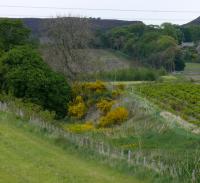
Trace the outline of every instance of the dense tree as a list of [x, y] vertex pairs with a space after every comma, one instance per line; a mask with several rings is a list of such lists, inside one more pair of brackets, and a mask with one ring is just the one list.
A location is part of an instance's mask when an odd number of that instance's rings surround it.
[[[177, 52], [179, 45], [183, 39], [183, 34], [180, 27], [176, 25], [173, 25], [169, 23], [166, 23], [161, 26], [157, 26], [151, 25], [138, 24], [121, 27], [110, 30], [106, 33], [104, 39], [107, 38], [107, 42], [109, 42], [108, 47], [110, 48], [119, 50], [129, 55], [143, 63], [159, 69], [164, 67], [167, 71], [172, 72], [176, 69], [184, 69], [183, 57], [177, 56]], [[176, 64], [183, 64], [181, 66], [175, 66]], [[181, 52], [179, 55], [183, 53]]]
[[182, 42], [183, 38], [183, 32], [181, 30], [180, 26], [171, 24], [172, 23], [163, 23], [161, 26], [162, 30], [164, 35], [167, 35], [172, 37], [180, 44]]
[[24, 25], [21, 20], [3, 19], [1, 19], [0, 22], [0, 47], [3, 48], [4, 51], [7, 51], [17, 45], [22, 45], [28, 42], [30, 33], [30, 30], [24, 26]]
[[20, 46], [10, 50], [0, 59], [0, 73], [1, 79], [0, 81], [1, 87], [5, 92], [10, 93], [17, 97], [25, 99], [40, 105], [49, 110], [54, 111], [60, 116], [64, 116], [66, 112], [67, 104], [71, 97], [71, 91], [69, 86], [65, 80], [64, 77], [52, 71], [44, 62], [38, 53], [38, 52], [29, 47], [25, 46]]

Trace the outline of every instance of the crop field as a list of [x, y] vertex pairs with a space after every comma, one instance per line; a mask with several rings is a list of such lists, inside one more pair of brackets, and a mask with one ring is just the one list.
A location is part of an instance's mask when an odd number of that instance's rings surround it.
[[194, 124], [200, 125], [200, 85], [188, 83], [164, 83], [166, 84], [160, 83], [162, 84], [152, 84], [138, 85], [136, 88], [137, 92], [138, 92], [143, 96], [149, 99], [163, 108], [163, 109], [168, 110], [174, 113], [179, 115], [184, 119]]

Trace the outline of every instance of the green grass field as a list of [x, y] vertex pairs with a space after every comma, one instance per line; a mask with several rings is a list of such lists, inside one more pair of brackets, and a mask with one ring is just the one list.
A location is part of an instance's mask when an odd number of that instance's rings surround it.
[[140, 183], [131, 176], [125, 175], [117, 171], [111, 169], [103, 165], [98, 164], [96, 161], [89, 161], [82, 158], [76, 154], [70, 153], [70, 152], [59, 147], [42, 137], [38, 135], [31, 132], [31, 128], [22, 128], [22, 121], [10, 115], [4, 113], [0, 113], [0, 183]]

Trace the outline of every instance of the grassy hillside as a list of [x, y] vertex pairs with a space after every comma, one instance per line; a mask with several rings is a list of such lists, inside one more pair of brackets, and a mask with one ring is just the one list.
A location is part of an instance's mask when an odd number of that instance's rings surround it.
[[[81, 60], [81, 62], [79, 63], [75, 63], [71, 66], [77, 71], [75, 72], [84, 73], [93, 73], [101, 71], [109, 71], [129, 68], [130, 66], [134, 67], [138, 67], [139, 66], [137, 62], [132, 59], [129, 58], [125, 55], [119, 52], [110, 50], [102, 49], [88, 49], [87, 52], [87, 59]], [[62, 59], [57, 57], [57, 56], [50, 54], [48, 50], [44, 46], [41, 50], [43, 54], [44, 59], [54, 70], [58, 71], [63, 72], [63, 68]]]
[[137, 183], [139, 182], [132, 177], [123, 175], [102, 165], [100, 165], [96, 162], [84, 160], [79, 156], [63, 150], [50, 142], [39, 136], [31, 132], [31, 129], [26, 126], [21, 125], [23, 124], [21, 120], [14, 117], [5, 113], [0, 113], [0, 179], [0, 183], [36, 183], [40, 182], [45, 183], [104, 183]]
[[93, 72], [98, 71], [109, 71], [115, 69], [125, 69], [131, 67], [129, 66], [137, 67], [138, 65], [138, 63], [132, 59], [131, 59], [125, 55], [119, 52], [111, 50], [97, 49], [91, 49], [89, 50], [88, 51], [89, 55], [89, 59], [90, 63], [88, 66], [88, 70]]

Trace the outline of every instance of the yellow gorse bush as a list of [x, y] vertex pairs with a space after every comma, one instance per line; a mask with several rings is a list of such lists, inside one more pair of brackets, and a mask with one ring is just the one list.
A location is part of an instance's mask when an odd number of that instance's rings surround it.
[[79, 119], [83, 118], [86, 113], [87, 109], [87, 108], [84, 102], [82, 97], [81, 96], [77, 96], [75, 100], [72, 104], [69, 105], [68, 111], [69, 115], [75, 117]]
[[102, 92], [106, 90], [106, 84], [104, 82], [100, 81], [95, 81], [97, 82], [85, 83], [85, 87], [90, 90], [93, 91], [98, 92]]
[[122, 107], [119, 107], [107, 113], [106, 116], [101, 117], [98, 125], [100, 127], [109, 127], [117, 124], [118, 125], [122, 123], [127, 120], [128, 116], [128, 110], [126, 108]]
[[103, 99], [99, 101], [96, 105], [97, 108], [102, 112], [106, 114], [106, 113], [110, 111], [112, 107], [115, 102], [114, 101], [110, 101]]

